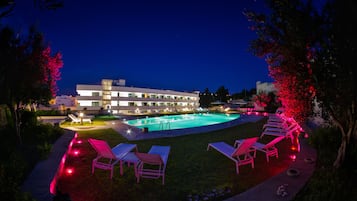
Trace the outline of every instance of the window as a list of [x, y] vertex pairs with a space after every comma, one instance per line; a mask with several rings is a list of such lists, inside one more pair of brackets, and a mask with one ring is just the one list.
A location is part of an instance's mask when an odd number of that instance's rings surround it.
[[135, 103], [133, 102], [129, 102], [128, 105], [131, 106], [135, 106]]
[[100, 92], [92, 92], [92, 96], [95, 97], [101, 96], [99, 94], [99, 93]]
[[99, 106], [99, 102], [92, 102], [92, 106], [95, 106], [93, 107], [98, 106]]

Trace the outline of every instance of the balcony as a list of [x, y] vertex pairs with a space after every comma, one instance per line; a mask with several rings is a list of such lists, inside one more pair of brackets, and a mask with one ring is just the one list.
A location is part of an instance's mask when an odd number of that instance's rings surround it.
[[76, 96], [76, 99], [79, 101], [84, 100], [88, 101], [92, 101], [93, 100], [98, 101], [102, 100], [102, 97], [100, 96]]
[[179, 102], [199, 102], [197, 101], [181, 99], [177, 99], [161, 98], [151, 98], [133, 97], [112, 97], [111, 101], [112, 100], [125, 101], [133, 101], [150, 102], [174, 102], [172, 103]]

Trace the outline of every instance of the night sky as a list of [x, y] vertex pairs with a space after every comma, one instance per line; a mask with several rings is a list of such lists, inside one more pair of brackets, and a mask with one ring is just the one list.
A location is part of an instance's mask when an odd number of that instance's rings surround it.
[[28, 29], [30, 24], [35, 24], [38, 30], [42, 32], [54, 51], [60, 51], [63, 55], [64, 66], [61, 70], [62, 79], [58, 82], [59, 90], [58, 95], [67, 94], [75, 94], [76, 84], [99, 84], [102, 79], [125, 79], [127, 86], [142, 87], [183, 91], [203, 90], [207, 88], [213, 93], [222, 85], [232, 93], [239, 92], [243, 89], [250, 89], [255, 87], [256, 81], [273, 81], [268, 75], [267, 65], [263, 59], [255, 57], [248, 50], [249, 42], [257, 37], [249, 28], [249, 23], [242, 13], [243, 9], [263, 10], [262, 0], [208, 0], [204, 1], [192, 0], [121, 0], [103, 1], [65, 0], [64, 7], [55, 11], [38, 9], [30, 0], [22, 0], [17, 3], [16, 9], [10, 17], [2, 21], [10, 24], [17, 31], [23, 32]]

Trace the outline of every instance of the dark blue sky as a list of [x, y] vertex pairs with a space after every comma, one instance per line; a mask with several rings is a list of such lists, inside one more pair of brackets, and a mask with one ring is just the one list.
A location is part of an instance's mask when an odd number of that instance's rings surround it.
[[256, 81], [272, 81], [268, 74], [267, 67], [263, 59], [255, 57], [248, 51], [249, 41], [257, 36], [248, 29], [249, 24], [242, 13], [243, 9], [263, 10], [262, 0], [208, 0], [204, 1], [192, 0], [127, 0], [97, 1], [65, 0], [64, 7], [55, 11], [42, 10], [35, 8], [32, 1], [20, 0], [12, 16], [7, 19], [16, 30], [27, 30], [28, 24], [35, 24], [39, 31], [43, 32], [54, 51], [59, 51], [63, 54], [64, 66], [61, 70], [62, 78], [58, 83], [60, 90], [58, 94], [74, 94], [76, 84], [99, 84], [102, 78], [113, 79], [126, 79], [127, 86], [144, 87], [185, 91], [198, 90], [202, 91], [207, 88], [214, 93], [220, 86], [226, 87], [230, 93], [240, 92], [243, 88], [250, 89], [255, 87]]

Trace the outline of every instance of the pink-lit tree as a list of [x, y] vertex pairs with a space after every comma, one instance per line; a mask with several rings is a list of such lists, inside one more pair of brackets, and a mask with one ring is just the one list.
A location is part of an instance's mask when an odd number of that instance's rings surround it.
[[303, 122], [311, 113], [312, 102], [315, 94], [314, 82], [311, 67], [311, 59], [314, 55], [310, 44], [314, 44], [316, 36], [314, 33], [315, 28], [315, 20], [310, 20], [313, 15], [313, 11], [309, 5], [305, 5], [298, 1], [291, 1], [287, 0], [279, 1], [271, 0], [267, 2], [272, 11], [269, 18], [267, 15], [250, 12], [245, 13], [249, 21], [253, 22], [252, 30], [256, 31], [258, 38], [251, 43], [251, 49], [254, 54], [261, 57], [265, 57], [269, 68], [270, 75], [275, 81], [275, 86], [278, 90], [278, 97], [285, 109], [286, 115], [293, 117], [298, 121]]
[[304, 122], [312, 113], [313, 100], [317, 100], [323, 110], [332, 121], [331, 125], [340, 128], [341, 142], [337, 157], [333, 165], [336, 168], [340, 167], [346, 159], [355, 160], [355, 149], [357, 141], [357, 78], [355, 64], [357, 53], [355, 46], [357, 33], [354, 28], [357, 24], [357, 20], [351, 20], [349, 25], [345, 27], [345, 19], [356, 19], [356, 4], [350, 0], [342, 2], [334, 1], [326, 6], [320, 13], [313, 9], [312, 1], [290, 0], [266, 0], [267, 4], [272, 9], [270, 14], [261, 14], [253, 12], [246, 12], [247, 19], [253, 22], [252, 30], [256, 31], [258, 38], [251, 43], [251, 50], [255, 55], [265, 57], [269, 68], [270, 75], [275, 81], [275, 86], [279, 91], [278, 95], [285, 109], [286, 115], [293, 117], [300, 122]]
[[271, 100], [269, 96], [264, 92], [262, 92], [258, 94], [253, 96], [253, 100], [256, 105], [263, 108], [267, 107], [267, 106]]
[[257, 106], [264, 109], [266, 111], [271, 113], [276, 111], [276, 110], [280, 105], [276, 98], [275, 92], [271, 92], [267, 93], [265, 92], [261, 92], [258, 94], [253, 96], [253, 100], [256, 106]]
[[43, 62], [44, 60], [43, 67], [43, 72], [44, 72], [42, 81], [49, 86], [52, 96], [53, 97], [55, 97], [58, 90], [57, 85], [57, 81], [60, 80], [60, 69], [63, 65], [62, 56], [62, 54], [58, 52], [53, 56], [51, 54], [51, 49], [48, 45], [42, 52]]
[[20, 132], [21, 120], [21, 112], [26, 104], [41, 103], [47, 104], [50, 99], [56, 95], [57, 87], [56, 83], [60, 78], [60, 73], [59, 69], [63, 66], [62, 57], [60, 53], [53, 54], [52, 56], [50, 47], [48, 45], [44, 45], [44, 40], [42, 34], [31, 29], [27, 38], [21, 38], [9, 28], [6, 27], [0, 30], [0, 73], [0, 88], [2, 89], [0, 93], [0, 104], [6, 104], [11, 112], [13, 120], [13, 125], [16, 129], [18, 140], [21, 145], [22, 141]]

